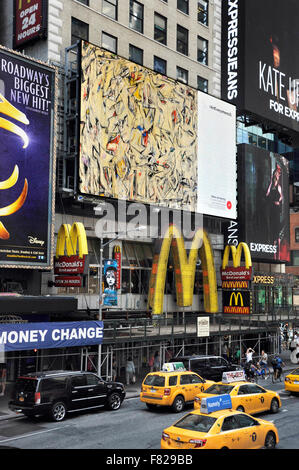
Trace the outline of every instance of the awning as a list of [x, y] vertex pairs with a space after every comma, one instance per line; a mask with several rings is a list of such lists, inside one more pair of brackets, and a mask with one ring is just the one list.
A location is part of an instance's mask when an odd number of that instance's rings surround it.
[[26, 313], [49, 313], [53, 312], [60, 313], [72, 312], [77, 310], [78, 301], [77, 298], [61, 296], [12, 296], [0, 295], [0, 313], [11, 313], [15, 314]]

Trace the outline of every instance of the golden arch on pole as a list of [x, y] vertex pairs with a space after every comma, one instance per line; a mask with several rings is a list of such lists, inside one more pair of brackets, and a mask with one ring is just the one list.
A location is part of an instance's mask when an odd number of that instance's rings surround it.
[[248, 270], [251, 266], [252, 268], [252, 263], [251, 256], [249, 248], [247, 244], [243, 242], [240, 242], [237, 248], [235, 246], [231, 245], [227, 245], [225, 248], [224, 252], [222, 265], [222, 269], [225, 269], [228, 265], [229, 260], [230, 252], [232, 252], [233, 267], [239, 267], [241, 263], [242, 252], [244, 252], [245, 262], [245, 266]]
[[218, 303], [216, 275], [212, 247], [207, 233], [202, 229], [197, 230], [192, 241], [190, 252], [188, 258], [183, 237], [181, 233], [174, 225], [170, 225], [163, 239], [159, 253], [155, 253], [153, 261], [149, 290], [148, 307], [152, 307], [152, 314], [162, 314], [163, 310], [164, 290], [165, 286], [168, 260], [171, 248], [174, 261], [174, 266], [177, 300], [178, 306], [191, 306], [193, 301], [194, 286], [196, 266], [197, 259], [199, 254], [202, 263], [203, 277], [204, 308], [207, 313], [214, 313], [218, 312]]
[[69, 224], [63, 224], [60, 226], [57, 238], [56, 253], [56, 259], [60, 256], [64, 256], [66, 247], [67, 256], [72, 256], [76, 255], [77, 251], [77, 243], [78, 245], [79, 253], [79, 257], [83, 259], [83, 256], [88, 254], [88, 250], [87, 239], [85, 230], [84, 225], [80, 222], [75, 222], [72, 226]]

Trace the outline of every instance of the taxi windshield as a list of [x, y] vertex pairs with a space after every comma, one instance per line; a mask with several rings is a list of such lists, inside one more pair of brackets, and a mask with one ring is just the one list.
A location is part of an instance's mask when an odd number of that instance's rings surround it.
[[224, 394], [229, 394], [232, 390], [235, 387], [230, 385], [215, 384], [206, 389], [204, 393], [211, 394], [219, 395]]
[[209, 416], [206, 416], [194, 414], [188, 414], [188, 415], [184, 417], [175, 424], [174, 427], [176, 427], [193, 431], [208, 433], [211, 428], [217, 419]]
[[146, 385], [161, 387], [164, 387], [165, 385], [165, 377], [160, 375], [148, 375], [145, 380], [144, 383]]

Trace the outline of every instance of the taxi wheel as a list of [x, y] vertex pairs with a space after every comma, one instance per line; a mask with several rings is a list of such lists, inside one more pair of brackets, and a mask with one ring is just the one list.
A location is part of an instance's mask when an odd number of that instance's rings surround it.
[[178, 396], [176, 397], [172, 405], [172, 408], [174, 412], [178, 413], [184, 410], [185, 406], [185, 401], [183, 397], [184, 396]]
[[237, 409], [237, 411], [241, 412], [245, 412], [244, 407], [242, 406], [238, 406]]
[[277, 400], [278, 399], [273, 398], [271, 403], [270, 410], [273, 413], [277, 413], [279, 410], [279, 404]]
[[265, 443], [265, 445], [264, 445], [266, 449], [274, 449], [276, 445], [276, 440], [275, 435], [274, 433], [270, 431], [266, 436]]

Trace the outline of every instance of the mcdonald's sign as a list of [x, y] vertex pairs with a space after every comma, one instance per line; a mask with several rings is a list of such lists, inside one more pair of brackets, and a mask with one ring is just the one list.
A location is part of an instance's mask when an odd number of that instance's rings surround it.
[[28, 42], [42, 38], [46, 36], [47, 28], [48, 0], [14, 0], [14, 29], [13, 42], [14, 48], [18, 48]]
[[218, 303], [216, 275], [212, 247], [207, 233], [202, 229], [197, 230], [192, 241], [189, 256], [187, 254], [183, 237], [179, 230], [174, 225], [170, 225], [163, 239], [156, 242], [149, 287], [148, 308], [152, 308], [152, 314], [162, 314], [168, 261], [171, 251], [173, 256], [177, 303], [180, 306], [192, 306], [193, 298], [195, 275], [197, 259], [199, 254], [202, 266], [203, 278], [204, 310], [209, 313], [214, 313], [218, 312]]
[[[252, 263], [251, 256], [249, 248], [247, 244], [243, 242], [240, 242], [237, 248], [232, 245], [228, 245], [225, 247], [221, 271], [221, 275], [222, 281], [250, 281], [252, 278]], [[230, 253], [232, 253], [233, 266], [228, 268]], [[242, 253], [244, 253], [245, 262], [245, 266], [240, 266], [241, 263]]]
[[223, 312], [230, 314], [250, 314], [252, 305], [251, 298], [251, 291], [223, 291]]
[[[58, 232], [56, 250], [56, 255], [54, 261], [54, 274], [61, 276], [55, 278], [55, 286], [76, 287], [81, 287], [82, 283], [82, 276], [80, 286], [78, 280], [78, 274], [83, 275], [86, 271], [87, 268], [86, 257], [88, 253], [87, 239], [85, 229], [83, 224], [79, 222], [75, 222], [72, 226], [69, 224], [62, 224]], [[77, 255], [77, 248], [79, 253]]]

